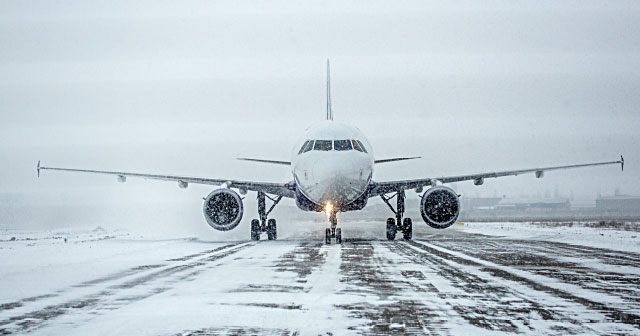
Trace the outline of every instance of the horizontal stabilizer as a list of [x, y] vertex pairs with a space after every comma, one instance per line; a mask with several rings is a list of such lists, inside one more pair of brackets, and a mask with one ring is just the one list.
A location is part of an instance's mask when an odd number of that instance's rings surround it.
[[265, 163], [283, 165], [291, 165], [291, 162], [287, 161], [266, 160], [262, 159], [242, 158], [238, 158], [238, 160], [250, 161], [255, 162]]
[[380, 163], [384, 163], [398, 161], [408, 160], [422, 158], [420, 157], [402, 157], [398, 158], [394, 158], [378, 160], [376, 160], [373, 162], [377, 164]]

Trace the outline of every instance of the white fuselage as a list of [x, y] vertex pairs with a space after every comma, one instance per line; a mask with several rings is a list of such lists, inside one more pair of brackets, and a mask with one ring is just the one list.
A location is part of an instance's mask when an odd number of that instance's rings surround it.
[[[324, 207], [329, 203], [338, 210], [363, 196], [367, 191], [373, 174], [374, 158], [371, 144], [360, 130], [351, 126], [331, 121], [325, 121], [308, 128], [303, 136], [293, 149], [291, 164], [293, 176], [299, 192], [315, 204]], [[308, 143], [313, 140], [313, 144]]]

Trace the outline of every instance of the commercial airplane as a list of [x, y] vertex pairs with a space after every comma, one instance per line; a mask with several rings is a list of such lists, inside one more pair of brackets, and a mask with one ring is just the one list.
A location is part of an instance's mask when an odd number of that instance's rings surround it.
[[[373, 180], [374, 165], [390, 162], [413, 159], [417, 157], [404, 157], [375, 160], [372, 145], [358, 128], [333, 121], [333, 113], [331, 107], [330, 68], [327, 60], [327, 93], [326, 120], [308, 128], [293, 150], [291, 161], [279, 161], [245, 158], [240, 160], [291, 166], [293, 180], [286, 183], [277, 183], [180, 176], [49, 167], [37, 165], [38, 177], [42, 170], [47, 170], [115, 175], [119, 182], [125, 182], [128, 177], [135, 177], [176, 182], [181, 189], [191, 184], [220, 185], [204, 199], [203, 212], [207, 223], [216, 230], [227, 231], [237, 227], [243, 216], [243, 203], [239, 193], [244, 195], [249, 191], [257, 191], [258, 209], [258, 219], [251, 220], [251, 240], [258, 240], [265, 231], [269, 240], [277, 239], [276, 219], [267, 218], [276, 205], [284, 198], [293, 198], [300, 209], [305, 211], [326, 212], [331, 226], [326, 229], [326, 243], [330, 244], [333, 238], [338, 243], [342, 242], [341, 228], [337, 228], [337, 213], [364, 209], [370, 198], [379, 196], [389, 207], [395, 216], [386, 220], [386, 236], [388, 240], [394, 240], [398, 231], [402, 232], [404, 239], [412, 239], [412, 219], [404, 217], [405, 207], [405, 190], [413, 189], [418, 193], [422, 193], [424, 187], [429, 187], [421, 197], [420, 209], [423, 220], [431, 227], [441, 229], [449, 227], [457, 220], [460, 210], [459, 194], [443, 184], [470, 180], [476, 185], [482, 185], [485, 179], [533, 173], [540, 179], [546, 171], [616, 164], [624, 168], [624, 160], [622, 156], [616, 161], [492, 172], [467, 175], [419, 178], [410, 180], [382, 181]], [[266, 204], [267, 197], [272, 203], [268, 210]], [[394, 197], [396, 205], [395, 210], [391, 202]]]

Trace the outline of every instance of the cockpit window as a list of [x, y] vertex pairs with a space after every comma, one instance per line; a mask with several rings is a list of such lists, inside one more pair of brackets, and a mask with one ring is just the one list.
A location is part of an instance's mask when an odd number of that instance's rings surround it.
[[309, 140], [307, 144], [306, 145], [306, 146], [303, 151], [303, 153], [305, 153], [311, 150], [312, 150], [314, 142], [313, 140]]
[[334, 140], [334, 148], [336, 151], [340, 151], [353, 150], [352, 145], [350, 140]]
[[330, 140], [315, 140], [315, 143], [313, 149], [315, 150], [328, 151], [332, 150], [332, 141]]
[[301, 147], [298, 154], [299, 154], [299, 155], [303, 153], [306, 147], [310, 141], [311, 140], [307, 140]]
[[353, 148], [358, 151], [363, 152], [365, 151], [363, 149], [356, 140], [351, 140], [353, 145]]
[[362, 142], [359, 140], [355, 140], [358, 144], [364, 153], [368, 153]]

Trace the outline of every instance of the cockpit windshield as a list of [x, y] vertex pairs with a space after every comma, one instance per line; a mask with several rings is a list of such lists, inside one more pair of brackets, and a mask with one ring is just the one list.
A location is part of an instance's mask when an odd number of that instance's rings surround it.
[[334, 140], [334, 149], [338, 151], [342, 151], [351, 150], [353, 149], [350, 140]]
[[330, 140], [316, 140], [313, 149], [315, 150], [328, 151], [332, 150], [332, 141]]
[[302, 154], [305, 150], [305, 149], [310, 141], [311, 140], [307, 140], [301, 147], [299, 151], [298, 155]]
[[365, 149], [363, 144], [358, 140], [352, 140], [352, 143], [355, 150], [362, 152], [367, 153], [366, 149]]
[[309, 140], [305, 147], [304, 148], [303, 153], [312, 150], [314, 143], [314, 141], [313, 140]]
[[327, 151], [335, 150], [338, 151], [343, 151], [356, 150], [360, 152], [367, 153], [366, 149], [360, 140], [307, 140], [301, 147], [298, 154], [302, 154], [312, 150]]

